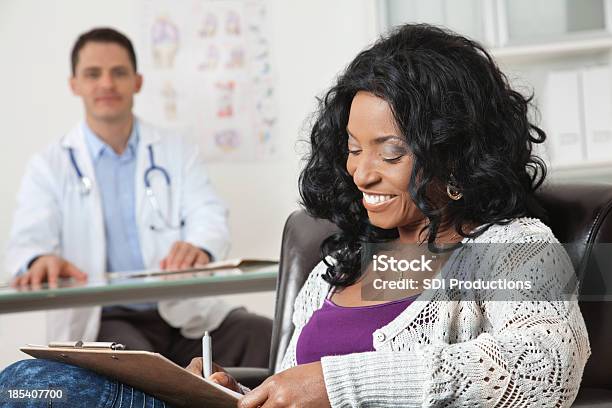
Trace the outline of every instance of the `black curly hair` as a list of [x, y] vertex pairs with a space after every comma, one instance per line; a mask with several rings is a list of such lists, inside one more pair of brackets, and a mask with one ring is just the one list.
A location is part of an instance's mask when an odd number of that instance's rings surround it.
[[[395, 120], [411, 151], [414, 163], [408, 190], [414, 203], [429, 221], [426, 231], [428, 244], [433, 246], [442, 221], [463, 237], [476, 237], [492, 225], [506, 223], [513, 218], [523, 216], [545, 217], [544, 211], [533, 195], [546, 176], [546, 164], [532, 151], [534, 143], [544, 143], [546, 134], [528, 119], [528, 110], [533, 96], [525, 97], [510, 87], [507, 79], [481, 44], [444, 29], [424, 24], [410, 24], [401, 26], [362, 52], [351, 62], [332, 88], [320, 99], [310, 137], [310, 147], [304, 170], [300, 173], [299, 184], [302, 205], [311, 216], [329, 220], [338, 226], [341, 231], [325, 239], [321, 248], [323, 258], [331, 254], [338, 263], [328, 265], [326, 280], [334, 286], [345, 287], [355, 283], [361, 275], [360, 266], [362, 244], [391, 241], [398, 237], [398, 231], [380, 229], [370, 223], [361, 201], [362, 196], [346, 169], [348, 151], [346, 130], [352, 100], [358, 91], [370, 92], [390, 104]], [[450, 181], [463, 195], [459, 201], [448, 200], [442, 205], [431, 196], [431, 186], [436, 185], [443, 190]], [[467, 233], [463, 228], [475, 224], [485, 226], [472, 233]]]

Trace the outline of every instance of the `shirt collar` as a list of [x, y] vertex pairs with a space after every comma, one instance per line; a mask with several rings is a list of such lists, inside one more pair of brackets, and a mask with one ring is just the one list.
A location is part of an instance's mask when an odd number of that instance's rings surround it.
[[[83, 121], [82, 129], [85, 136], [86, 144], [91, 157], [94, 163], [104, 154], [107, 153], [117, 156], [113, 149], [91, 130], [85, 121]], [[121, 156], [131, 158], [135, 156], [137, 150], [139, 139], [139, 125], [137, 120], [135, 119], [133, 123], [132, 130], [128, 140], [128, 146]]]

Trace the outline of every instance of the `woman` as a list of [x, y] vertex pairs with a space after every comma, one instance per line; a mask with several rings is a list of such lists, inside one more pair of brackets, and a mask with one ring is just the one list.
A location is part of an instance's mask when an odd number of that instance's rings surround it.
[[[475, 300], [455, 301], [442, 291], [419, 295], [423, 288], [412, 289], [395, 301], [365, 300], [362, 295], [368, 271], [361, 269], [362, 254], [373, 250], [366, 243], [427, 244], [428, 249], [445, 254], [446, 268], [462, 265], [486, 270], [492, 276], [537, 278], [553, 271], [554, 279], [547, 280], [552, 292], [573, 274], [570, 261], [547, 226], [535, 217], [545, 217], [533, 194], [545, 177], [545, 164], [531, 152], [534, 144], [543, 142], [546, 134], [528, 120], [529, 100], [513, 90], [482, 46], [460, 36], [428, 25], [405, 25], [358, 55], [323, 99], [311, 135], [311, 152], [299, 182], [303, 204], [311, 215], [333, 221], [341, 230], [323, 242], [324, 259], [311, 273], [296, 300], [293, 318], [295, 330], [282, 363], [282, 370], [251, 391], [245, 389], [220, 368], [211, 378], [227, 387], [246, 393], [239, 407], [410, 406], [569, 406], [574, 401], [590, 350], [585, 326], [576, 301], [500, 298], [488, 292]], [[463, 263], [452, 263], [445, 248], [457, 248], [470, 243], [501, 243], [494, 250]], [[194, 360], [189, 367], [195, 374], [201, 372], [201, 360]], [[516, 249], [511, 243], [536, 244], [530, 250]]]

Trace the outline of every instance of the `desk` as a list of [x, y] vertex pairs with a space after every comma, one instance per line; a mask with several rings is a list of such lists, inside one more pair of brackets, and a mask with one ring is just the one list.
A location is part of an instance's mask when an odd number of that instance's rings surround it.
[[152, 301], [181, 298], [212, 296], [275, 290], [278, 269], [278, 265], [241, 268], [240, 274], [235, 269], [233, 273], [212, 275], [208, 272], [202, 272], [135, 278], [123, 280], [96, 282], [89, 282], [85, 285], [61, 287], [54, 289], [45, 288], [38, 290], [18, 290], [11, 288], [0, 289], [0, 313], [7, 313], [98, 305], [108, 305]]

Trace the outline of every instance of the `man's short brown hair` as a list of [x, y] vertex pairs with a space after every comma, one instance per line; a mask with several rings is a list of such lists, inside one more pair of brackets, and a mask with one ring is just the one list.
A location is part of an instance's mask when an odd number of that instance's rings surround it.
[[127, 51], [135, 72], [137, 71], [137, 63], [134, 48], [131, 41], [125, 35], [114, 29], [103, 27], [101, 28], [95, 28], [80, 35], [72, 48], [71, 57], [71, 68], [73, 77], [76, 73], [76, 68], [78, 61], [80, 51], [88, 42], [115, 43], [122, 47]]

